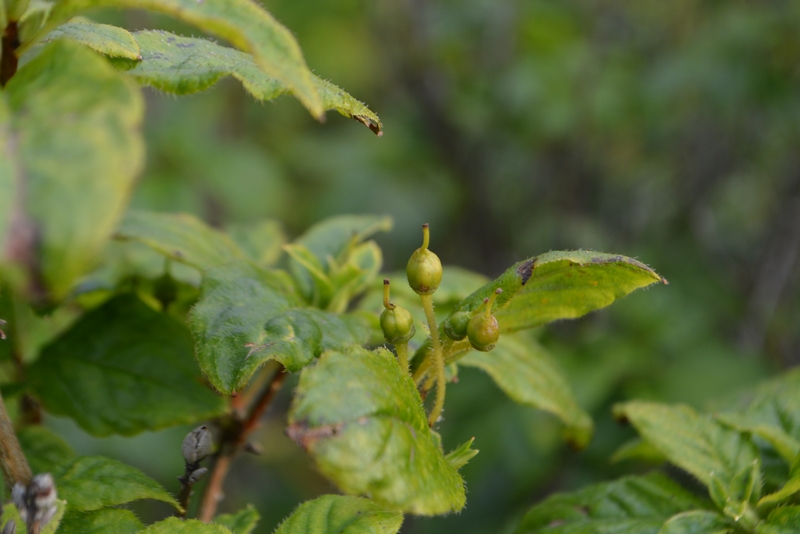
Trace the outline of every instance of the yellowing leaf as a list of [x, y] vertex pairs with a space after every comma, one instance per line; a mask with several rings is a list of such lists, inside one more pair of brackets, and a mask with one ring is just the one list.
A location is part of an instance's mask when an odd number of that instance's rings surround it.
[[44, 42], [47, 42], [61, 38], [68, 39], [88, 47], [106, 56], [134, 60], [141, 60], [139, 45], [130, 32], [122, 28], [110, 25], [96, 23], [88, 19], [78, 17], [58, 27], [48, 34]]
[[318, 469], [347, 493], [370, 496], [375, 502], [392, 510], [399, 510], [420, 515], [438, 515], [462, 509], [465, 504], [465, 491], [462, 478], [442, 454], [438, 438], [429, 429], [421, 399], [410, 377], [401, 372], [394, 357], [386, 350], [369, 351], [358, 346], [346, 351], [330, 351], [323, 354], [316, 364], [303, 370], [290, 412], [288, 434], [311, 455]]
[[510, 302], [495, 314], [503, 331], [508, 332], [529, 328], [557, 320], [577, 318], [591, 311], [603, 308], [633, 291], [665, 280], [644, 264], [625, 256], [586, 251], [547, 252], [534, 258], [530, 266], [530, 275], [519, 292], [507, 297]]
[[[16, 183], [12, 210], [4, 213], [11, 225], [6, 227], [7, 239], [16, 239], [15, 246], [4, 248], [17, 251], [17, 255], [6, 259], [24, 264], [33, 274], [32, 285], [44, 284], [37, 291], [48, 290], [53, 301], [67, 296], [75, 280], [93, 267], [103, 247], [119, 220], [142, 162], [143, 149], [139, 128], [142, 115], [142, 99], [135, 84], [110, 66], [106, 60], [80, 45], [59, 40], [47, 46], [39, 55], [21, 68], [9, 82], [4, 91], [11, 114], [6, 123], [6, 141], [13, 140], [17, 150], [10, 152], [8, 144], [2, 147], [11, 158]], [[7, 184], [7, 165], [0, 164], [0, 190]]]

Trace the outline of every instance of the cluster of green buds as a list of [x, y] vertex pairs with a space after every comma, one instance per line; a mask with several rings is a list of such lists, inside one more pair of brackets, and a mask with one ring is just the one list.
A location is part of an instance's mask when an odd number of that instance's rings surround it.
[[[425, 386], [426, 390], [432, 387], [433, 379], [436, 378], [436, 400], [429, 417], [431, 427], [438, 420], [443, 408], [446, 382], [445, 369], [445, 350], [452, 346], [452, 341], [460, 341], [468, 338], [471, 346], [478, 351], [490, 351], [499, 340], [500, 330], [498, 321], [491, 311], [497, 296], [503, 291], [499, 288], [489, 297], [484, 299], [483, 306], [472, 312], [464, 310], [452, 314], [444, 324], [443, 329], [449, 339], [445, 345], [441, 343], [434, 313], [432, 296], [441, 283], [443, 272], [441, 261], [436, 254], [429, 250], [430, 234], [429, 224], [423, 224], [423, 245], [413, 252], [406, 266], [406, 273], [409, 285], [420, 297], [424, 308], [431, 339], [432, 361], [423, 361], [415, 372], [414, 379], [419, 380], [432, 366], [435, 371]], [[407, 373], [409, 369], [408, 364], [407, 343], [415, 334], [414, 322], [410, 311], [390, 302], [389, 280], [384, 279], [384, 309], [380, 318], [380, 324], [386, 340], [394, 345], [401, 368]]]
[[468, 337], [473, 348], [480, 351], [490, 351], [498, 341], [500, 332], [498, 321], [492, 313], [492, 307], [497, 296], [503, 291], [499, 287], [490, 297], [484, 299], [483, 311], [479, 310], [475, 315], [467, 311], [459, 311], [451, 315], [445, 322], [443, 326], [446, 336], [455, 341], [460, 341]]

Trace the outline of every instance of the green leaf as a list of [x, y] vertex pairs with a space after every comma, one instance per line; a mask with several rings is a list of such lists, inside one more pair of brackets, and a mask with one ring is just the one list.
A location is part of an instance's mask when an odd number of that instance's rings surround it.
[[662, 463], [667, 461], [667, 458], [649, 442], [639, 438], [635, 438], [625, 443], [618, 448], [612, 456], [611, 461], [615, 463], [624, 460], [638, 460], [656, 463]]
[[47, 32], [73, 16], [91, 8], [112, 7], [145, 9], [162, 12], [182, 20], [231, 43], [236, 47], [252, 54], [260, 68], [268, 75], [284, 84], [317, 119], [323, 116], [322, 100], [313, 82], [313, 76], [306, 65], [299, 46], [289, 30], [280, 24], [265, 10], [255, 2], [247, 0], [208, 1], [200, 2], [196, 0], [62, 0], [54, 9], [42, 33]]
[[88, 47], [106, 56], [134, 60], [142, 60], [139, 46], [132, 34], [125, 29], [110, 25], [96, 23], [81, 17], [77, 17], [50, 32], [44, 42], [50, 41], [62, 38], [73, 41]]
[[347, 352], [330, 351], [323, 354], [315, 365], [303, 370], [289, 415], [288, 435], [311, 454], [318, 469], [347, 493], [368, 495], [380, 505], [420, 515], [438, 515], [462, 509], [465, 503], [465, 491], [462, 479], [443, 456], [438, 440], [429, 429], [419, 394], [410, 377], [402, 372], [392, 354], [383, 349], [371, 352], [358, 346]]
[[273, 220], [264, 220], [248, 225], [234, 225], [227, 228], [228, 233], [234, 241], [251, 261], [262, 267], [270, 267], [278, 261], [283, 251], [282, 247], [286, 240], [286, 236], [280, 223]]
[[4, 528], [10, 520], [14, 521], [17, 527], [22, 527], [18, 530], [24, 530], [24, 523], [21, 519], [18, 511], [15, 505], [11, 502], [2, 506], [2, 519], [0, 519], [0, 525]]
[[117, 239], [138, 241], [148, 246], [172, 260], [190, 265], [202, 271], [244, 258], [244, 254], [229, 236], [208, 226], [192, 215], [181, 213], [175, 214], [129, 211], [123, 219], [115, 235]]
[[29, 463], [33, 473], [40, 473], [53, 472], [58, 466], [67, 462], [77, 455], [62, 438], [43, 426], [26, 426], [16, 432], [22, 449]]
[[134, 513], [128, 510], [113, 508], [106, 508], [90, 512], [77, 512], [71, 511], [65, 514], [57, 534], [132, 534], [140, 532], [144, 526]]
[[735, 532], [729, 523], [719, 513], [703, 510], [695, 510], [675, 515], [666, 522], [657, 534], [725, 534]]
[[29, 6], [30, 0], [4, 0], [5, 7], [5, 11], [8, 16], [8, 20], [19, 20], [25, 13]]
[[36, 57], [21, 68], [4, 88], [11, 111], [12, 136], [17, 146], [15, 158], [17, 188], [12, 219], [14, 226], [10, 231], [19, 241], [18, 245], [32, 249], [35, 235], [37, 239], [32, 267], [40, 276], [54, 300], [66, 295], [76, 279], [90, 270], [117, 224], [143, 160], [143, 146], [139, 129], [143, 110], [141, 95], [133, 82], [114, 70], [103, 58], [77, 44], [59, 41], [50, 44]]
[[797, 525], [800, 525], [800, 506], [786, 506], [775, 509], [768, 517], [766, 523], [759, 524], [756, 529], [756, 534], [797, 534]]
[[[520, 290], [506, 297], [511, 302], [500, 310], [501, 302], [499, 297], [496, 303], [498, 310], [496, 316], [503, 331], [508, 332], [530, 328], [561, 319], [578, 318], [594, 310], [603, 308], [633, 291], [658, 282], [667, 282], [647, 266], [633, 259], [624, 256], [588, 251], [562, 251], [542, 254], [532, 259], [530, 266], [525, 262], [514, 267], [522, 276], [523, 281]], [[480, 301], [491, 293], [492, 291], [479, 291], [483, 296]], [[477, 303], [473, 303], [468, 310], [475, 310]], [[526, 272], [530, 277], [525, 280]]]
[[768, 441], [775, 449], [790, 465], [800, 453], [800, 368], [786, 373], [780, 377], [760, 385], [752, 396], [752, 400], [743, 413], [726, 412], [717, 415], [718, 419], [725, 424], [740, 431], [752, 433]]
[[49, 16], [54, 3], [46, 0], [33, 0], [28, 3], [27, 8], [21, 17], [15, 17], [18, 22], [18, 38], [21, 44], [27, 42], [33, 35], [39, 31]]
[[[231, 76], [239, 80], [247, 91], [257, 99], [266, 101], [274, 99], [288, 92], [289, 88], [277, 79], [266, 74], [251, 55], [204, 39], [185, 37], [161, 31], [140, 31], [132, 34], [141, 50], [141, 60], [133, 64], [119, 64], [141, 84], [151, 86], [166, 92], [178, 94], [190, 94], [208, 89], [223, 77]], [[312, 75], [311, 82], [321, 97], [324, 110], [334, 110], [365, 125], [378, 135], [382, 134], [382, 125], [378, 116], [364, 104], [333, 84]]]
[[559, 417], [566, 426], [565, 431], [566, 439], [576, 448], [585, 448], [591, 439], [594, 427], [591, 418], [578, 404], [569, 386], [555, 363], [541, 346], [532, 338], [516, 335], [504, 335], [491, 352], [472, 351], [460, 360], [460, 365], [480, 368], [489, 374], [503, 391], [516, 402], [549, 412]]
[[73, 418], [86, 431], [98, 437], [114, 433], [126, 435], [193, 422], [225, 413], [225, 402], [199, 382], [194, 357], [191, 337], [186, 327], [167, 315], [153, 311], [133, 295], [121, 295], [110, 300], [100, 307], [86, 314], [71, 328], [43, 349], [40, 359], [29, 368], [30, 383], [48, 411]]
[[364, 292], [367, 288], [376, 278], [381, 269], [383, 261], [382, 251], [374, 241], [369, 241], [351, 248], [343, 263], [330, 262], [329, 270], [334, 290], [334, 294], [326, 306], [327, 310], [336, 313], [341, 313], [347, 310], [351, 299]]
[[141, 531], [141, 534], [232, 534], [230, 530], [221, 525], [213, 523], [209, 524], [196, 520], [182, 520], [175, 517], [171, 517], [163, 521], [153, 524]]
[[641, 436], [666, 456], [669, 461], [692, 474], [709, 488], [715, 476], [732, 496], [745, 490], [736, 483], [741, 479], [740, 474], [746, 472], [759, 458], [755, 445], [744, 436], [719, 424], [710, 416], [700, 415], [691, 408], [683, 405], [673, 406], [637, 401], [614, 406], [615, 417], [627, 419], [634, 425]]
[[777, 491], [763, 497], [759, 500], [757, 505], [759, 510], [770, 509], [780, 504], [784, 503], [797, 494], [800, 493], [800, 476], [796, 476], [789, 479], [783, 487]]
[[367, 499], [349, 496], [333, 495], [324, 495], [316, 499], [301, 504], [289, 517], [284, 520], [274, 534], [304, 534], [308, 533], [321, 534], [394, 534], [398, 532], [403, 522], [403, 514], [396, 511], [390, 511]]
[[300, 308], [300, 302], [280, 272], [263, 270], [251, 264], [241, 262], [206, 271], [201, 288], [201, 298], [191, 312], [190, 322], [197, 346], [197, 357], [201, 368], [214, 387], [227, 394], [242, 388], [257, 369], [266, 361], [277, 360], [292, 372], [301, 369], [325, 350], [343, 348], [353, 344], [363, 344], [371, 339], [377, 319], [356, 314], [338, 315], [313, 309]]
[[458, 470], [466, 464], [479, 453], [479, 450], [470, 448], [471, 447], [475, 439], [474, 437], [463, 443], [458, 447], [446, 455], [446, 459], [454, 469]]
[[60, 468], [54, 474], [59, 496], [67, 501], [71, 511], [91, 511], [110, 506], [114, 506], [142, 499], [152, 499], [162, 501], [179, 508], [177, 501], [155, 481], [145, 475], [139, 470], [115, 460], [98, 456], [77, 457]]
[[690, 510], [706, 507], [704, 503], [661, 474], [653, 473], [644, 476], [625, 477], [615, 481], [589, 486], [573, 493], [557, 494], [534, 506], [523, 518], [516, 531], [517, 534], [547, 533], [552, 534], [591, 534], [595, 533], [612, 534], [657, 534], [665, 521], [673, 515]]
[[[329, 265], [329, 257], [339, 263], [343, 263], [350, 249], [377, 232], [392, 230], [392, 219], [386, 216], [366, 215], [346, 215], [327, 219], [316, 224], [296, 240], [294, 244], [303, 246], [317, 259], [320, 265], [325, 266]], [[292, 259], [290, 263], [290, 269], [297, 282], [301, 292], [308, 301], [312, 301], [313, 291], [312, 275], [296, 260]]]
[[64, 500], [56, 500], [55, 507], [56, 505], [56, 513], [43, 529], [39, 530], [39, 534], [55, 534], [59, 528], [67, 507], [67, 502]]
[[233, 514], [223, 514], [214, 518], [213, 522], [223, 526], [230, 530], [234, 534], [250, 534], [255, 528], [260, 517], [257, 511], [252, 505], [248, 505], [245, 509]]

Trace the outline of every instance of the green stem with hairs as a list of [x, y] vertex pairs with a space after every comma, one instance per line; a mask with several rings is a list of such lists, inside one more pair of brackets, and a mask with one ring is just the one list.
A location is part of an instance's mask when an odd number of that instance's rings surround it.
[[408, 343], [399, 343], [395, 345], [395, 349], [397, 354], [399, 364], [403, 373], [407, 374], [409, 373], [408, 352]]
[[435, 403], [429, 417], [429, 426], [433, 426], [440, 416], [444, 406], [446, 382], [444, 358], [435, 317], [433, 303], [431, 295], [420, 295], [423, 305], [429, 327], [433, 348], [434, 365], [436, 365], [437, 387]]

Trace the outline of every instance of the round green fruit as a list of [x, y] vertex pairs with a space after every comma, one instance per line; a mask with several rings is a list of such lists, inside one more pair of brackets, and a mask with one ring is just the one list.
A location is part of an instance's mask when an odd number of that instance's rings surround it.
[[420, 248], [413, 253], [407, 264], [406, 272], [409, 285], [415, 292], [421, 295], [430, 295], [434, 293], [441, 283], [443, 269], [441, 262], [437, 255], [429, 250]]
[[471, 317], [470, 313], [463, 311], [455, 313], [444, 322], [443, 328], [447, 336], [452, 339], [458, 341], [463, 340], [467, 335], [467, 330]]
[[384, 310], [380, 317], [380, 324], [386, 340], [393, 344], [406, 343], [415, 335], [415, 328], [413, 318], [409, 311], [399, 306], [394, 306], [393, 308]]
[[486, 352], [491, 350], [500, 338], [500, 328], [497, 319], [492, 315], [479, 314], [471, 318], [467, 327], [467, 335], [472, 346], [477, 350]]

